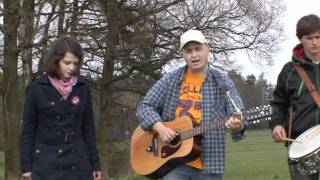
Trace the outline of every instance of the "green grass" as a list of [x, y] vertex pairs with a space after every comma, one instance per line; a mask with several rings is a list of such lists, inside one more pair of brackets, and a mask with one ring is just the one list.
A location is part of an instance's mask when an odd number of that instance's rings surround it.
[[[227, 164], [226, 173], [223, 180], [290, 180], [287, 165], [287, 150], [282, 143], [273, 143], [270, 130], [255, 130], [253, 131], [248, 131], [246, 139], [242, 141], [234, 143], [228, 134], [227, 147]], [[122, 180], [145, 180], [147, 179], [137, 175], [131, 175], [133, 176], [117, 178], [115, 179]]]
[[227, 156], [227, 165], [225, 177], [225, 180], [289, 180], [289, 174], [287, 166], [287, 150], [282, 143], [274, 143], [271, 138], [271, 134], [270, 130], [256, 130], [254, 131], [248, 131], [246, 139], [242, 141], [234, 143], [228, 137]]

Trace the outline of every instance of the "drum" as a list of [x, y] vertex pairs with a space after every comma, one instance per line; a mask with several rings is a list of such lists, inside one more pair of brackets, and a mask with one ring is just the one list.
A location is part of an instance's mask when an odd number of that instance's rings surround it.
[[301, 174], [304, 175], [310, 175], [319, 172], [320, 168], [320, 124], [309, 129], [303, 133], [295, 139], [296, 141], [292, 143], [289, 147], [289, 151], [288, 153], [289, 159], [296, 162], [297, 163], [297, 167]]

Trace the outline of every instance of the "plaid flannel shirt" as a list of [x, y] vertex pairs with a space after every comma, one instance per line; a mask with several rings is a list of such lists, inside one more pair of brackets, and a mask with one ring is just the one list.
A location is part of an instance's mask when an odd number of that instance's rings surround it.
[[[141, 123], [141, 127], [145, 130], [150, 130], [155, 123], [159, 121], [170, 121], [175, 119], [175, 113], [179, 100], [179, 96], [187, 65], [172, 72], [167, 74], [158, 81], [156, 83], [148, 92], [138, 107], [137, 112], [137, 116]], [[204, 82], [202, 86], [202, 123], [209, 123], [232, 114], [232, 113], [236, 111], [230, 100], [228, 99], [225, 91], [228, 89], [232, 98], [237, 105], [239, 109], [243, 109], [243, 105], [240, 97], [231, 79], [225, 74], [218, 70], [213, 68], [209, 68]], [[223, 128], [215, 129], [204, 134], [202, 140], [202, 153], [204, 160], [204, 173], [209, 174], [220, 173], [224, 173], [225, 168], [226, 134], [226, 129], [224, 126]], [[231, 136], [234, 142], [245, 138], [244, 131], [238, 133], [231, 131]]]

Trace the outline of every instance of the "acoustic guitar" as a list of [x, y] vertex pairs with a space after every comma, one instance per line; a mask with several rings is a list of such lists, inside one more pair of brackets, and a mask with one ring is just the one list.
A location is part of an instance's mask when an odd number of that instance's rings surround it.
[[[187, 116], [184, 116], [168, 122], [163, 122], [164, 125], [179, 133], [179, 136], [174, 140], [169, 143], [164, 143], [158, 135], [158, 134], [152, 131], [145, 131], [139, 126], [134, 130], [131, 140], [131, 165], [134, 171], [138, 174], [154, 178], [160, 178], [164, 176], [177, 166], [185, 163], [194, 160], [201, 155], [201, 137], [200, 135], [212, 130], [225, 126], [226, 118], [219, 119], [207, 124], [202, 123], [195, 127], [191, 118]], [[251, 122], [260, 119], [269, 117], [271, 113], [270, 106], [265, 106], [263, 109], [246, 111], [246, 120]], [[258, 112], [261, 114], [252, 115]]]

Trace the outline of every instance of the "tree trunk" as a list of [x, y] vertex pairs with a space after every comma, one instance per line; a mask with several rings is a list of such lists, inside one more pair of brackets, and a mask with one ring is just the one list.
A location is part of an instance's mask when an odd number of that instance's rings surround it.
[[26, 87], [33, 78], [34, 80], [32, 69], [32, 49], [34, 28], [33, 23], [34, 25], [34, 0], [23, 0], [22, 9], [22, 22], [20, 27], [21, 27], [20, 31], [22, 35], [21, 36], [23, 47], [22, 55], [23, 69], [24, 86]]
[[70, 31], [73, 35], [73, 36], [77, 35], [75, 33], [77, 29], [77, 24], [79, 12], [79, 8], [78, 4], [79, 2], [78, 0], [74, 0], [73, 2], [72, 17], [70, 24]]
[[16, 116], [18, 114], [17, 94], [17, 83], [18, 85], [17, 78], [18, 78], [17, 73], [18, 52], [17, 49], [17, 35], [20, 18], [19, 15], [19, 0], [4, 0], [4, 19], [3, 17], [4, 25], [4, 50], [3, 89], [4, 89], [3, 96], [3, 106], [2, 110], [4, 122], [4, 130], [5, 152], [5, 180], [14, 179], [15, 176], [19, 177], [20, 172], [19, 168], [18, 141], [18, 124], [20, 118]]
[[108, 42], [108, 46], [107, 46], [103, 69], [103, 73], [101, 81], [100, 108], [100, 117], [98, 129], [98, 146], [101, 157], [102, 168], [105, 178], [108, 179], [112, 172], [109, 171], [110, 163], [110, 156], [112, 155], [111, 148], [112, 142], [112, 137], [111, 133], [112, 131], [112, 127], [114, 123], [110, 117], [110, 112], [108, 107], [110, 104], [112, 94], [110, 81], [113, 79], [114, 67], [114, 61], [117, 54], [116, 53], [117, 49], [116, 48], [119, 43], [119, 30], [117, 4], [117, 0], [99, 0], [103, 5], [104, 9], [108, 22], [108, 26], [107, 37], [106, 42]]
[[45, 70], [45, 64], [44, 60], [46, 57], [48, 48], [49, 32], [51, 22], [56, 12], [57, 3], [55, 0], [51, 5], [51, 9], [48, 16], [46, 24], [44, 26], [43, 32], [43, 36], [41, 41], [43, 42], [41, 48], [41, 58], [39, 59], [38, 70], [35, 76], [38, 76], [43, 74]]
[[58, 37], [59, 37], [64, 34], [64, 28], [65, 12], [65, 7], [66, 3], [65, 0], [60, 0], [59, 9], [59, 14], [58, 29]]

